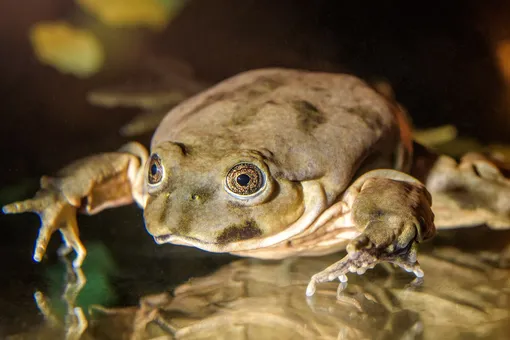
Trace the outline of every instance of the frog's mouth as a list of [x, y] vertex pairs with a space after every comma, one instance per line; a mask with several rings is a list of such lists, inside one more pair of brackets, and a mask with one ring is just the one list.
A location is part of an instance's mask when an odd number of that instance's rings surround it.
[[[164, 243], [179, 244], [192, 246], [196, 246], [197, 243], [204, 244], [211, 244], [210, 242], [206, 242], [196, 238], [185, 236], [178, 236], [174, 234], [163, 234], [165, 235], [154, 236], [154, 239], [157, 244], [166, 244]], [[186, 244], [182, 243], [180, 242], [185, 242]]]
[[323, 186], [319, 182], [313, 181], [303, 182], [304, 212], [296, 221], [279, 233], [264, 237], [255, 237], [243, 240], [227, 242], [208, 242], [192, 237], [173, 234], [166, 234], [154, 236], [154, 239], [157, 244], [169, 243], [173, 244], [196, 247], [211, 252], [223, 253], [228, 252], [233, 253], [255, 251], [272, 246], [281, 242], [285, 242], [298, 235], [307, 235], [312, 233], [323, 224], [320, 220], [319, 216], [328, 208], [326, 196]]

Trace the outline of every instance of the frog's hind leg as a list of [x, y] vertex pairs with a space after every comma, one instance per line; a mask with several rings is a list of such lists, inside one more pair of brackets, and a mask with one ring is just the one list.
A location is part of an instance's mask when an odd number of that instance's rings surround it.
[[509, 164], [504, 164], [478, 153], [468, 153], [458, 162], [449, 156], [441, 155], [435, 155], [421, 146], [417, 151], [414, 173], [421, 178], [432, 196], [432, 209], [435, 215], [435, 223], [438, 229], [476, 226], [481, 225], [486, 225], [493, 229], [510, 229], [510, 177]]
[[350, 207], [350, 218], [355, 227], [360, 231], [360, 235], [351, 241], [347, 247], [348, 255], [338, 262], [313, 276], [307, 289], [307, 296], [314, 295], [316, 283], [332, 281], [337, 278], [344, 284], [347, 280], [346, 273], [351, 272], [361, 274], [381, 262], [387, 262], [395, 264], [409, 272], [413, 272], [416, 277], [422, 277], [423, 273], [417, 260], [417, 243], [431, 238], [435, 233], [434, 216], [431, 210], [431, 200], [430, 195], [422, 184], [416, 179], [406, 174], [392, 170], [374, 170], [363, 175], [352, 184], [341, 199]]

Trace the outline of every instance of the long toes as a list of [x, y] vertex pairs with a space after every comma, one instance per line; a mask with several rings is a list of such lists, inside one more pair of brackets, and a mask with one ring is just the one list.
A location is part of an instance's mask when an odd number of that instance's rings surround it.
[[392, 263], [396, 264], [398, 266], [408, 272], [412, 272], [417, 278], [421, 278], [425, 275], [419, 263], [418, 262], [400, 261], [393, 261]]
[[57, 228], [56, 226], [58, 214], [54, 211], [49, 214], [45, 214], [44, 216], [41, 216], [42, 223], [37, 237], [34, 251], [34, 255], [33, 257], [36, 262], [40, 262], [44, 255], [49, 242], [52, 235]]
[[348, 284], [346, 279], [346, 281], [340, 281], [339, 286], [338, 284], [336, 295], [337, 295], [337, 299], [341, 299], [342, 294], [341, 294], [346, 288]]
[[35, 211], [34, 206], [34, 201], [30, 199], [31, 200], [20, 201], [5, 205], [2, 209], [3, 214], [11, 214], [22, 213], [31, 211]]
[[318, 283], [330, 282], [336, 280], [337, 278], [342, 282], [347, 282], [347, 276], [345, 275], [347, 272], [347, 268], [345, 267], [348, 262], [345, 258], [340, 261], [336, 263], [328, 268], [312, 276], [306, 290], [306, 295], [310, 296], [314, 295]]
[[313, 275], [306, 289], [306, 295], [309, 296], [309, 297], [314, 295], [316, 291], [316, 287], [317, 283]]
[[413, 269], [413, 272], [417, 278], [421, 278], [424, 277], [424, 272], [420, 267]]
[[38, 238], [36, 244], [34, 251], [33, 260], [40, 263], [46, 251], [47, 243], [48, 245], [49, 239], [47, 238]]
[[356, 252], [362, 249], [369, 249], [373, 247], [373, 244], [368, 236], [364, 234], [362, 234], [355, 239], [351, 242], [349, 244], [346, 249], [349, 254], [355, 253]]
[[75, 251], [76, 255], [76, 257], [74, 261], [73, 262], [73, 267], [76, 268], [80, 268], [82, 265], [87, 253], [86, 249], [80, 241], [77, 241], [73, 247]]
[[361, 275], [365, 273], [368, 269], [372, 269], [378, 263], [378, 259], [362, 251], [357, 253], [358, 256], [354, 259], [348, 255], [339, 261], [322, 271], [312, 276], [306, 291], [307, 296], [311, 296], [315, 293], [317, 284], [320, 283], [333, 281], [338, 279], [345, 289], [345, 287], [348, 280], [346, 273], [351, 272]]

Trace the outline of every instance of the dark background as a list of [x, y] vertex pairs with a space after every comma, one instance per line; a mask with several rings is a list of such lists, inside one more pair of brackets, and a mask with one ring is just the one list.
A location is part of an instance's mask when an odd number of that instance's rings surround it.
[[[67, 0], [17, 0], [1, 0], [0, 5], [0, 152], [0, 204], [33, 195], [37, 187], [37, 179], [44, 174], [50, 174], [72, 160], [96, 152], [114, 150], [127, 140], [119, 135], [118, 128], [136, 114], [136, 110], [91, 107], [85, 100], [87, 91], [106, 85], [120, 83], [138, 76], [136, 71], [148, 58], [169, 56], [186, 61], [194, 69], [197, 78], [212, 83], [244, 70], [268, 66], [279, 66], [352, 73], [368, 80], [386, 79], [391, 83], [398, 99], [409, 111], [416, 125], [422, 127], [454, 123], [462, 133], [488, 141], [510, 142], [509, 79], [505, 80], [504, 73], [497, 61], [497, 45], [510, 36], [510, 1], [354, 1], [238, 0], [192, 1], [164, 32], [158, 34], [137, 30], [111, 30], [111, 38], [129, 40], [130, 35], [138, 37], [131, 47], [108, 56], [107, 64], [112, 65], [98, 75], [85, 80], [62, 74], [50, 67], [41, 65], [34, 56], [28, 37], [30, 25], [42, 20], [67, 19], [76, 15], [75, 2]], [[182, 267], [168, 267], [166, 257], [175, 247], [156, 247], [144, 230], [140, 212], [133, 206], [80, 220], [83, 239], [87, 242], [101, 239], [112, 251], [119, 266], [130, 269], [123, 282], [130, 279], [164, 286], [213, 269], [225, 259], [216, 257], [201, 258], [195, 267], [181, 257]], [[45, 288], [41, 282], [45, 266], [55, 262], [55, 249], [59, 242], [58, 237], [52, 242], [46, 264], [36, 265], [31, 262], [31, 253], [37, 230], [38, 221], [35, 215], [27, 215], [0, 217], [0, 336], [24, 329], [41, 320], [32, 301], [33, 290]], [[134, 284], [122, 286], [120, 303], [133, 304], [141, 293]], [[150, 135], [140, 139], [147, 144]]]
[[86, 91], [102, 85], [122, 82], [130, 71], [140, 65], [148, 55], [171, 56], [188, 62], [194, 69], [198, 78], [210, 82], [215, 82], [244, 70], [268, 66], [279, 66], [349, 72], [369, 80], [386, 78], [394, 88], [398, 100], [408, 108], [416, 124], [422, 126], [433, 126], [445, 123], [455, 123], [462, 132], [486, 139], [509, 141], [510, 111], [505, 99], [507, 91], [495, 55], [497, 42], [510, 38], [510, 5], [508, 1], [350, 1], [234, 0], [192, 1], [170, 25], [166, 31], [156, 34], [132, 30], [110, 30], [112, 39], [124, 39], [130, 35], [138, 37], [136, 44], [122, 51], [122, 55], [109, 54], [111, 67], [94, 77], [84, 80], [62, 74], [50, 67], [42, 65], [34, 58], [28, 37], [30, 25], [43, 20], [70, 19], [77, 11], [74, 2], [66, 0], [24, 0], [23, 7], [17, 0], [5, 0], [0, 3], [0, 95], [1, 103], [0, 145], [2, 156], [0, 171], [0, 187], [16, 183], [21, 179], [51, 173], [73, 159], [95, 152], [115, 149], [125, 141], [118, 133], [118, 128], [135, 114], [134, 110], [110, 110], [89, 106], [85, 99]]

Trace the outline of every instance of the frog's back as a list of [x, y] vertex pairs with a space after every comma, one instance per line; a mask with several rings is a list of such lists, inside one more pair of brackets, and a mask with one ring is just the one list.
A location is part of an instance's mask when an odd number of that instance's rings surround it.
[[359, 79], [348, 75], [310, 72], [282, 69], [262, 69], [239, 74], [184, 102], [169, 113], [156, 131], [152, 144], [154, 146], [165, 141], [179, 142], [192, 148], [205, 149], [217, 155], [241, 149], [258, 150], [278, 165], [277, 174], [291, 180], [302, 181], [321, 178], [335, 194], [344, 189], [364, 161], [369, 157], [383, 166], [391, 166], [389, 161], [399, 142], [399, 128], [394, 108], [388, 101]]

